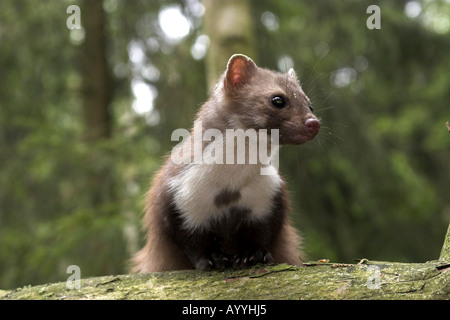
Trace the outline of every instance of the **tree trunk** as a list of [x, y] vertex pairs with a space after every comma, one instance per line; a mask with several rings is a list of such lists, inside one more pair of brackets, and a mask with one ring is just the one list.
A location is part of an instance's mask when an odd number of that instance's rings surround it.
[[109, 110], [109, 106], [111, 98], [110, 89], [110, 77], [106, 54], [106, 42], [104, 29], [105, 21], [105, 14], [103, 10], [103, 0], [84, 0], [82, 4], [81, 13], [82, 23], [85, 29], [85, 40], [83, 44], [82, 61], [83, 95], [83, 106], [86, 132], [85, 135], [86, 142], [92, 142], [111, 137], [112, 126], [111, 115]]
[[207, 61], [207, 81], [209, 89], [212, 89], [221, 73], [224, 71], [224, 62], [228, 61], [232, 54], [238, 53], [245, 54], [253, 59], [257, 59], [255, 47], [251, 11], [250, 0], [229, 0], [225, 1], [205, 0], [204, 3], [206, 10], [204, 21], [205, 30], [210, 39], [210, 46], [208, 50]]

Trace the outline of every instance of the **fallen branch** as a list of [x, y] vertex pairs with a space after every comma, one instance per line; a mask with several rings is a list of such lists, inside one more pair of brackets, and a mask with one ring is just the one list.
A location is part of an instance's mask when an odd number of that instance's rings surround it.
[[280, 299], [285, 300], [296, 299], [450, 299], [450, 262], [434, 261], [420, 264], [384, 262], [364, 260], [364, 263], [349, 266], [325, 263], [306, 263], [304, 267], [295, 267], [287, 265], [258, 266], [243, 270], [231, 270], [220, 272], [203, 272], [194, 270], [98, 277], [94, 278], [82, 279], [80, 289], [69, 289], [66, 282], [22, 288], [7, 292], [3, 291], [3, 299], [51, 299], [62, 300], [85, 299], [197, 299], [201, 300], [222, 299], [240, 300], [253, 299]]

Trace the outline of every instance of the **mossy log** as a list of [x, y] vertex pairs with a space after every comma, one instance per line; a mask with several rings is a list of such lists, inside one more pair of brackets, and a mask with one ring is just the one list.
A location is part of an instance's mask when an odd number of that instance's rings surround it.
[[210, 300], [223, 299], [229, 300], [296, 299], [450, 299], [450, 262], [436, 261], [415, 264], [372, 261], [365, 260], [360, 264], [344, 265], [318, 262], [308, 263], [303, 267], [295, 267], [283, 264], [270, 266], [257, 266], [248, 269], [207, 272], [191, 270], [154, 273], [150, 274], [133, 274], [82, 279], [80, 289], [69, 289], [66, 282], [27, 287], [9, 291], [0, 291], [1, 299], [42, 299], [63, 300], [86, 299], [168, 299]]
[[405, 263], [362, 260], [354, 264], [338, 264], [320, 261], [306, 263], [302, 268], [284, 264], [276, 265], [260, 265], [247, 269], [204, 272], [192, 270], [110, 276], [81, 279], [80, 289], [71, 289], [67, 282], [24, 287], [9, 291], [0, 290], [0, 300], [12, 300], [16, 299], [43, 300], [127, 300], [147, 299], [162, 300], [267, 300], [337, 299], [428, 299], [450, 300], [450, 225], [449, 225], [439, 260], [422, 263]]

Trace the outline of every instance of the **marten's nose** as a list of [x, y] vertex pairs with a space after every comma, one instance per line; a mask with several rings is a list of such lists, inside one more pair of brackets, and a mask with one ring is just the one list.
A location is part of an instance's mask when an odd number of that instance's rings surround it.
[[305, 121], [305, 125], [310, 133], [314, 135], [316, 135], [318, 132], [320, 128], [320, 123], [318, 120], [313, 118], [310, 118]]

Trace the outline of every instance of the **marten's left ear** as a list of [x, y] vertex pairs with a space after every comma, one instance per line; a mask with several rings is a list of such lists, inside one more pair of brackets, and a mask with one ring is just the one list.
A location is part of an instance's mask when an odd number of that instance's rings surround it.
[[247, 83], [256, 71], [257, 67], [253, 60], [246, 56], [241, 54], [234, 54], [229, 60], [227, 67], [224, 83], [226, 89], [232, 91], [236, 90], [244, 84]]
[[288, 75], [289, 76], [296, 79], [296, 77], [297, 79], [296, 74], [293, 68], [290, 68], [287, 73]]
[[287, 73], [287, 74], [291, 79], [295, 80], [300, 83], [300, 82], [297, 77], [297, 76], [293, 68], [290, 68]]

